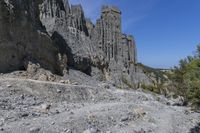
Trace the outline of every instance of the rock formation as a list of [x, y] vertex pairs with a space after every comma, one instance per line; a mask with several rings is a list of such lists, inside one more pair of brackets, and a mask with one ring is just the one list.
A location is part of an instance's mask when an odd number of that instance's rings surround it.
[[137, 66], [137, 60], [136, 47], [134, 39], [131, 35], [126, 35], [121, 32], [121, 12], [117, 7], [111, 6], [103, 6], [100, 19], [97, 20], [96, 25], [93, 24], [89, 19], [85, 18], [83, 10], [81, 5], [70, 5], [67, 0], [37, 0], [33, 1], [29, 0], [4, 0], [0, 2], [0, 52], [0, 72], [7, 72], [27, 68], [24, 65], [27, 60], [33, 62], [40, 64], [41, 67], [48, 69], [57, 74], [67, 74], [67, 69], [75, 69], [102, 80], [111, 80], [115, 84], [120, 84], [125, 83], [130, 85], [138, 83], [147, 78]]
[[[109, 67], [110, 74], [112, 79], [117, 77], [118, 78], [116, 82], [120, 82], [120, 79], [125, 78], [124, 80], [126, 80], [131, 83], [133, 81], [130, 76], [137, 72], [136, 68], [137, 60], [136, 51], [136, 47], [134, 39], [132, 36], [123, 34], [121, 28], [121, 12], [117, 7], [111, 6], [103, 6], [102, 9], [101, 14], [101, 18], [97, 20], [97, 23], [95, 28], [97, 35], [98, 47], [103, 51], [105, 59], [110, 64]], [[137, 78], [133, 77], [131, 77], [135, 79]]]
[[38, 0], [36, 1], [28, 0], [1, 0], [0, 3], [0, 72], [8, 72], [16, 70], [25, 69], [25, 65], [27, 60], [36, 63], [38, 63], [44, 68], [51, 70], [52, 72], [62, 74], [59, 64], [58, 54], [59, 52], [57, 47], [46, 33], [45, 28], [40, 21], [39, 16], [39, 10], [38, 5], [42, 2]]
[[[7, 133], [38, 133], [42, 132], [51, 133], [89, 133], [87, 132], [119, 133], [123, 132], [130, 133], [148, 132], [163, 133], [178, 133], [199, 132], [200, 114], [186, 107], [177, 107], [177, 105], [183, 105], [184, 99], [180, 97], [175, 100], [166, 98], [156, 94], [149, 94], [144, 92], [140, 89], [134, 90], [122, 90], [118, 88], [134, 88], [153, 83], [160, 82], [160, 73], [137, 62], [137, 58], [136, 45], [133, 36], [129, 35], [123, 34], [121, 28], [121, 12], [118, 8], [111, 6], [103, 6], [101, 16], [94, 25], [85, 15], [81, 5], [70, 5], [67, 0], [0, 0], [0, 132]], [[147, 75], [143, 72], [142, 67], [146, 70]], [[164, 81], [168, 79], [162, 75]]]

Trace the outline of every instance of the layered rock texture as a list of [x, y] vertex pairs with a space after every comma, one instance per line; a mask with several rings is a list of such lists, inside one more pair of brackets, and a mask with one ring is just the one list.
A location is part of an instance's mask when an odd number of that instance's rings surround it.
[[[135, 42], [133, 37], [122, 33], [121, 20], [121, 13], [118, 8], [111, 6], [106, 6], [102, 7], [101, 15], [95, 24], [85, 17], [81, 5], [70, 5], [67, 0], [0, 0], [0, 133], [87, 133], [153, 133], [200, 133], [200, 114], [186, 107], [179, 107], [176, 105], [183, 105], [184, 101], [181, 97], [175, 100], [166, 98], [156, 94], [146, 93], [141, 89], [136, 89], [144, 85], [153, 84], [160, 83], [160, 73], [155, 70], [137, 63], [137, 55]], [[126, 90], [133, 87], [134, 89]], [[161, 76], [165, 79], [164, 75]]]
[[0, 5], [0, 72], [8, 72], [22, 69], [26, 69], [28, 64], [31, 63], [39, 64], [43, 68], [51, 70], [53, 73], [66, 75], [68, 69], [75, 69], [83, 72], [100, 80], [105, 80], [113, 82], [115, 84], [120, 86], [124, 83], [129, 86], [138, 85], [140, 83], [145, 81], [147, 84], [151, 82], [148, 78], [137, 66], [137, 58], [136, 47], [134, 39], [131, 35], [126, 35], [122, 33], [121, 26], [121, 12], [117, 7], [111, 6], [102, 6], [101, 16], [97, 21], [95, 26], [89, 19], [85, 18], [83, 9], [82, 9], [81, 5], [70, 5], [67, 0], [1, 0]]
[[25, 69], [30, 62], [38, 63], [44, 68], [51, 70], [52, 72], [61, 74], [61, 67], [59, 66], [60, 62], [58, 56], [59, 51], [58, 47], [47, 34], [45, 28], [42, 24], [39, 18], [39, 9], [38, 7], [41, 1], [23, 0], [1, 0], [0, 3], [0, 72], [8, 72], [16, 70]]

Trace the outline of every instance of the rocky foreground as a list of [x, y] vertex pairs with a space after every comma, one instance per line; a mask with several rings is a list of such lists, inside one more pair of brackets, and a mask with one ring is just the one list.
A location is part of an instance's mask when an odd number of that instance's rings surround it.
[[117, 7], [111, 6], [102, 6], [101, 14], [95, 25], [88, 19], [84, 15], [83, 8], [79, 5], [72, 5], [66, 0], [0, 0], [0, 74], [0, 93], [0, 132], [5, 133], [190, 133], [200, 133], [200, 114], [192, 111], [190, 108], [177, 106], [177, 102], [158, 95], [143, 92], [141, 89], [135, 90], [128, 88], [139, 88], [143, 85], [151, 85], [161, 81], [164, 79], [151, 73], [147, 74], [137, 63], [137, 54], [136, 45], [133, 37], [122, 33], [121, 18], [121, 11]]
[[[53, 82], [29, 79], [21, 77], [19, 78], [15, 78], [14, 74], [0, 75], [0, 132], [5, 133], [190, 133], [199, 133], [200, 114], [192, 111], [186, 107], [174, 106], [174, 101], [158, 95], [146, 93], [141, 90], [121, 90], [116, 88], [110, 84], [105, 82], [100, 82], [92, 84], [93, 80], [86, 76], [81, 82], [67, 79], [68, 77], [63, 78], [60, 82]], [[81, 75], [75, 71], [69, 72], [75, 76], [69, 76], [72, 77], [77, 77], [75, 75], [79, 75], [79, 79], [81, 79]]]

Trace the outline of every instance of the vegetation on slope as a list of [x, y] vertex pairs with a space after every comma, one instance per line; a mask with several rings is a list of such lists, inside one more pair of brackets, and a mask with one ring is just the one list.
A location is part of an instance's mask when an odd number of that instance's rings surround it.
[[192, 56], [188, 56], [187, 58], [180, 60], [179, 65], [173, 69], [173, 71], [169, 76], [171, 80], [173, 85], [176, 89], [175, 88], [175, 93], [184, 97], [186, 101], [190, 103], [192, 106], [196, 107], [200, 107], [200, 45], [198, 45], [197, 48], [195, 55]]
[[151, 79], [153, 84], [149, 85], [142, 84], [141, 87], [146, 90], [159, 94], [167, 95], [168, 91], [168, 86], [169, 80], [166, 74], [166, 72], [171, 71], [169, 70], [157, 69], [149, 67], [141, 63], [138, 63], [138, 65], [141, 69], [142, 67], [143, 72]]

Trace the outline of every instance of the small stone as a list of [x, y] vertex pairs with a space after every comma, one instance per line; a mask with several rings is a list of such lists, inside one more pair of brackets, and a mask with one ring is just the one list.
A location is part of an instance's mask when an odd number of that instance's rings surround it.
[[65, 81], [66, 84], [70, 84], [70, 81], [68, 80]]
[[13, 87], [11, 85], [7, 85], [8, 88]]
[[41, 107], [42, 109], [49, 110], [51, 106], [50, 104], [42, 104]]
[[75, 82], [71, 84], [75, 85], [79, 85], [78, 84], [77, 82]]
[[51, 125], [54, 125], [55, 123], [56, 122], [52, 122]]
[[110, 86], [109, 85], [105, 85], [105, 89], [110, 89]]
[[27, 122], [26, 122], [21, 124], [25, 126], [27, 126], [31, 124]]
[[42, 129], [34, 127], [30, 129], [29, 132], [30, 133], [40, 133], [38, 132]]
[[32, 113], [31, 116], [36, 117], [40, 116], [40, 114], [38, 113]]
[[82, 133], [97, 133], [98, 131], [98, 130], [94, 128], [91, 128], [86, 130]]
[[146, 131], [142, 128], [140, 131], [140, 133], [146, 133]]
[[59, 83], [65, 83], [65, 81], [64, 80], [60, 80]]
[[2, 118], [0, 121], [0, 126], [3, 126], [4, 122], [4, 120]]
[[59, 114], [61, 112], [57, 110], [56, 109], [56, 114]]
[[22, 99], [26, 98], [25, 97], [23, 93], [20, 97]]
[[70, 112], [70, 114], [74, 114], [74, 112]]
[[72, 133], [71, 130], [66, 128], [65, 130], [64, 128], [64, 132], [67, 133]]
[[61, 90], [59, 89], [57, 89], [57, 93], [61, 93]]
[[129, 119], [126, 115], [126, 117], [122, 117], [121, 120], [121, 122], [127, 121]]
[[38, 80], [43, 81], [48, 81], [48, 79], [47, 75], [43, 74], [39, 75], [39, 76]]
[[28, 117], [29, 115], [29, 113], [23, 113], [19, 116], [24, 117]]
[[69, 108], [65, 109], [65, 110], [69, 112], [71, 110]]

